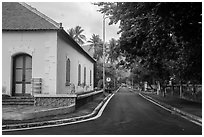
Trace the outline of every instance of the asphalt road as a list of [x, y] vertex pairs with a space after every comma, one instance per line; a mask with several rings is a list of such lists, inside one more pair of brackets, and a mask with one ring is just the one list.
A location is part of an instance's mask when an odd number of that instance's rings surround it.
[[191, 135], [202, 134], [202, 127], [188, 121], [165, 110], [146, 100], [137, 94], [131, 92], [125, 88], [121, 88], [113, 97], [108, 104], [105, 109], [101, 117], [95, 120], [71, 125], [67, 125], [58, 127], [54, 127], [39, 129], [35, 129], [23, 131], [7, 132], [3, 132], [3, 134], [13, 134], [20, 135], [18, 134], [42, 135], [46, 134], [55, 135], [62, 135], [60, 134], [69, 135], [88, 135], [86, 134], [93, 135], [130, 135], [128, 134], [137, 135], [180, 135]]

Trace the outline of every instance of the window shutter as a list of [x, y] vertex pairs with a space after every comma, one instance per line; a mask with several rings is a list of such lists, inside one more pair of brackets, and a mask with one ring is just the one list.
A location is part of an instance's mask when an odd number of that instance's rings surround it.
[[81, 65], [79, 63], [78, 68], [78, 85], [82, 84], [81, 83]]
[[84, 85], [86, 85], [86, 67], [84, 67]]
[[67, 59], [66, 64], [66, 85], [69, 85], [70, 83], [70, 59]]

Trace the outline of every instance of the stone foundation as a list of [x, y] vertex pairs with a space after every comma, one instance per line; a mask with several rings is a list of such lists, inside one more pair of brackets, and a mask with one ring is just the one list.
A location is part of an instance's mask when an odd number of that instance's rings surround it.
[[60, 107], [69, 106], [74, 104], [75, 106], [76, 102], [76, 98], [75, 95], [46, 95], [40, 94], [42, 95], [35, 95], [34, 98], [35, 98], [34, 101], [34, 105], [37, 106], [44, 106], [48, 107], [46, 106], [53, 107]]
[[101, 91], [90, 92], [88, 93], [84, 93], [77, 95], [76, 102], [76, 108], [78, 108], [86, 104], [91, 101], [95, 98], [96, 98], [102, 94], [103, 94], [103, 90], [99, 90]]

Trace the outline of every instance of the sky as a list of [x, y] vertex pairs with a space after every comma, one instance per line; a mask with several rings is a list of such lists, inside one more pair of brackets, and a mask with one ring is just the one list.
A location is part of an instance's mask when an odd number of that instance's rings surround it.
[[[100, 37], [102, 40], [102, 14], [96, 10], [100, 8], [96, 5], [94, 5], [90, 2], [25, 2], [35, 8], [42, 13], [59, 23], [62, 23], [64, 30], [67, 30], [76, 26], [81, 26], [84, 31], [83, 33], [86, 37], [88, 41], [94, 33], [101, 36]], [[118, 39], [120, 37], [117, 33], [119, 30], [118, 24], [114, 25], [108, 25], [109, 21], [108, 17], [106, 20], [106, 24], [105, 31], [106, 31], [105, 36], [106, 42], [107, 42], [112, 38]]]

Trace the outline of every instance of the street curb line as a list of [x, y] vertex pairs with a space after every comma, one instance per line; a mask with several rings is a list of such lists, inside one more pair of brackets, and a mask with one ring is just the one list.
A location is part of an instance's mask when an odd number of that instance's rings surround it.
[[10, 125], [3, 125], [2, 127], [2, 131], [10, 131], [25, 130], [41, 128], [50, 127], [60, 126], [72, 124], [79, 123], [91, 120], [93, 120], [101, 116], [103, 111], [110, 100], [116, 92], [118, 92], [120, 88], [118, 88], [115, 93], [112, 94], [110, 94], [103, 99], [99, 104], [93, 111], [92, 113], [82, 116], [76, 117], [65, 119], [55, 120], [39, 122], [29, 123], [16, 124]]
[[147, 95], [142, 95], [140, 92], [139, 94], [140, 96], [155, 104], [160, 107], [166, 110], [172, 112], [170, 113], [176, 114], [182, 117], [183, 118], [188, 120], [200, 126], [202, 126], [202, 118], [199, 117], [188, 113], [178, 109], [178, 108], [173, 107], [170, 105], [163, 103], [159, 102], [159, 101], [152, 98]]

